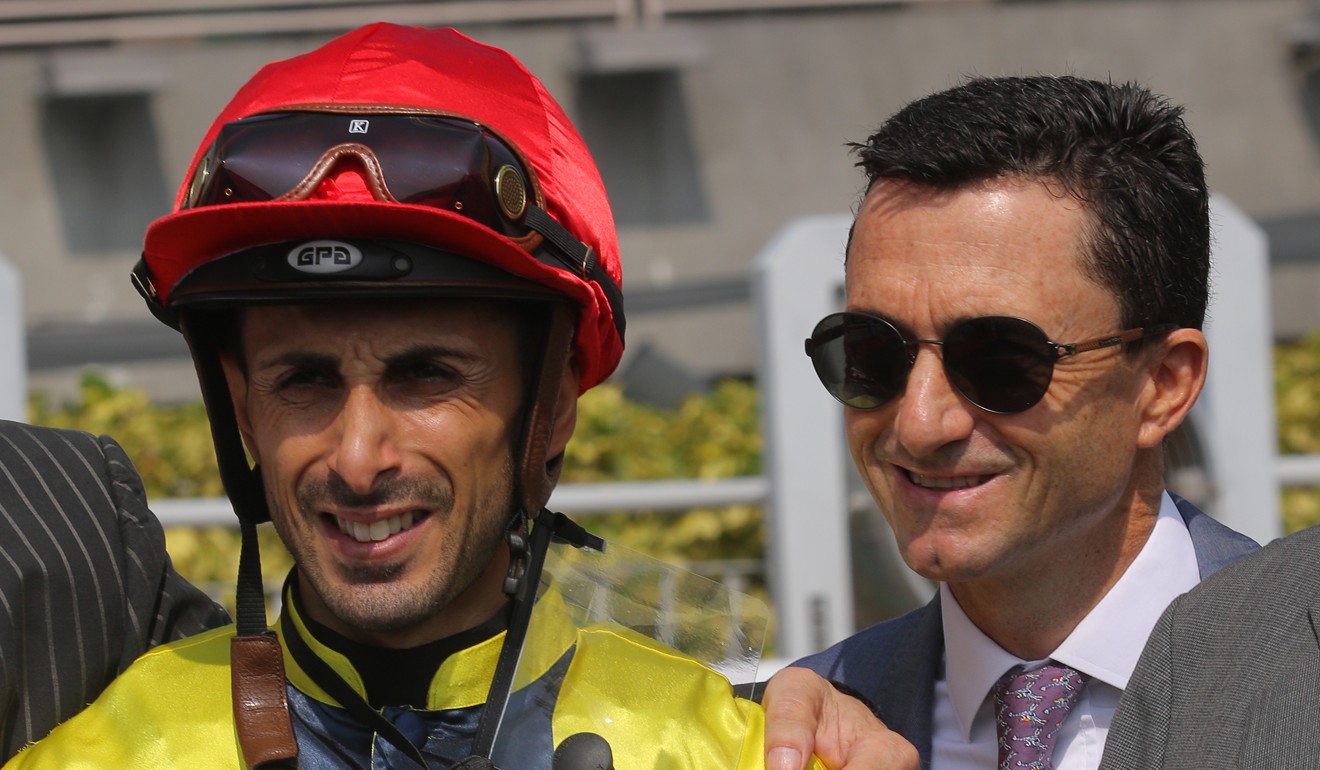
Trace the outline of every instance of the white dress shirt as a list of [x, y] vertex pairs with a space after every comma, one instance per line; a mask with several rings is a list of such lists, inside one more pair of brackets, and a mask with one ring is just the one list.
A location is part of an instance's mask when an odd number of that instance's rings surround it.
[[[1172, 600], [1199, 582], [1199, 568], [1189, 532], [1171, 497], [1165, 492], [1152, 534], [1133, 562], [1108, 593], [1049, 657], [1088, 675], [1088, 683], [1060, 729], [1053, 758], [1055, 770], [1093, 770], [1098, 767], [1113, 714], [1146, 641], [1160, 614]], [[990, 690], [1000, 677], [1016, 664], [1031, 669], [1045, 661], [1024, 661], [1001, 649], [969, 620], [945, 584], [940, 587], [945, 642], [943, 679], [935, 682], [932, 745], [932, 770], [992, 770], [998, 763], [996, 727]]]

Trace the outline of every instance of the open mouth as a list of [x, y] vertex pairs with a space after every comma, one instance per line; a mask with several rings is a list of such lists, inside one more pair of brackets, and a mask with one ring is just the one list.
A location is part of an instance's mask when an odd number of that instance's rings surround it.
[[910, 470], [905, 472], [909, 479], [914, 485], [928, 489], [943, 491], [959, 490], [978, 486], [990, 480], [993, 476], [989, 475], [937, 476], [921, 474]]
[[408, 529], [429, 515], [426, 511], [411, 511], [370, 522], [353, 521], [336, 516], [332, 516], [339, 530], [348, 537], [362, 543], [382, 541], [397, 533]]

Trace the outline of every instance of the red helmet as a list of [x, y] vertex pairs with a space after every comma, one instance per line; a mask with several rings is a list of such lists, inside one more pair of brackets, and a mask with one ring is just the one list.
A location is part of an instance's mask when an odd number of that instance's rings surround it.
[[610, 376], [622, 354], [624, 325], [618, 243], [603, 184], [583, 140], [543, 85], [512, 56], [453, 31], [376, 24], [352, 31], [307, 54], [267, 65], [236, 93], [203, 138], [171, 213], [151, 224], [133, 278], [155, 315], [182, 330], [195, 358], [225, 486], [243, 523], [268, 519], [259, 478], [243, 451], [219, 358], [216, 315], [199, 311], [257, 304], [457, 295], [479, 298], [535, 300], [549, 309], [543, 330], [546, 351], [532, 376], [519, 453], [518, 505], [529, 518], [538, 515], [557, 479], [558, 458], [546, 458], [547, 436], [569, 351], [574, 352], [580, 391]]
[[575, 352], [583, 391], [607, 378], [616, 367], [623, 349], [622, 277], [617, 239], [604, 187], [584, 142], [546, 88], [511, 55], [455, 32], [377, 24], [350, 32], [309, 53], [265, 66], [230, 100], [201, 142], [172, 212], [150, 225], [135, 280], [156, 314], [174, 324], [176, 312], [194, 307], [399, 294], [538, 295], [570, 300], [576, 307]]

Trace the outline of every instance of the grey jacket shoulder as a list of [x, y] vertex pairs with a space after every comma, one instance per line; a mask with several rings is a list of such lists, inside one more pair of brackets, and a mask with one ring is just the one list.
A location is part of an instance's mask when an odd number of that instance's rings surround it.
[[1315, 767], [1320, 747], [1320, 641], [1320, 528], [1312, 528], [1274, 542], [1219, 572], [1173, 603], [1161, 617], [1124, 694], [1110, 734], [1102, 767], [1108, 770], [1167, 768], [1270, 768], [1274, 770], [1297, 770]]
[[0, 750], [6, 758], [90, 702], [107, 683], [143, 651], [163, 641], [194, 633], [227, 621], [223, 610], [176, 574], [165, 551], [163, 531], [146, 504], [141, 479], [116, 441], [82, 432], [0, 421]]

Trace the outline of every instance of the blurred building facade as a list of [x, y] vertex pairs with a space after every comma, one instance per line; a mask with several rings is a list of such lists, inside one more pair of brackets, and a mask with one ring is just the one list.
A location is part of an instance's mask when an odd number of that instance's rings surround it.
[[[846, 147], [907, 101], [974, 75], [1056, 73], [1141, 82], [1183, 104], [1208, 164], [1210, 185], [1266, 227], [1271, 237], [1275, 334], [1290, 339], [1320, 324], [1320, 146], [1320, 10], [1306, 0], [982, 0], [449, 0], [442, 2], [371, 2], [367, 0], [2, 0], [0, 4], [0, 251], [22, 274], [31, 388], [59, 392], [87, 364], [166, 399], [195, 398], [195, 382], [181, 342], [147, 315], [127, 278], [146, 223], [168, 209], [198, 140], [226, 98], [264, 62], [302, 52], [351, 27], [374, 20], [458, 27], [476, 38], [511, 50], [538, 74], [575, 119], [597, 157], [615, 206], [625, 261], [630, 340], [621, 376], [638, 395], [660, 401], [719, 376], [752, 373], [757, 349], [748, 285], [749, 263], [777, 231], [794, 217], [849, 211], [862, 185]], [[842, 243], [820, 257], [822, 270], [842, 270]]]

